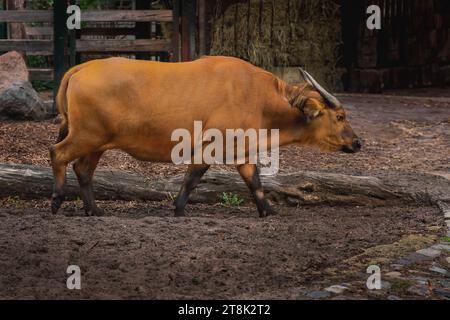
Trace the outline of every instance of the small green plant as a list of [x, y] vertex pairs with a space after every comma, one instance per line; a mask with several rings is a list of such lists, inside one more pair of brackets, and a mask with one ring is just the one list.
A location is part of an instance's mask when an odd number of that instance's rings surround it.
[[445, 236], [447, 237], [444, 237], [440, 240], [443, 242], [445, 242], [450, 243], [450, 236]]
[[107, 0], [80, 0], [79, 3], [80, 8], [83, 9], [93, 9], [91, 8], [97, 9], [105, 7], [106, 7], [113, 1]]
[[391, 289], [390, 287], [389, 292], [396, 295], [400, 295], [405, 293], [409, 286], [410, 288], [411, 284], [409, 281], [401, 279], [400, 279], [395, 281], [391, 284]]
[[[48, 68], [49, 63], [48, 62], [46, 57], [42, 56], [27, 56], [27, 63], [28, 67], [33, 68]], [[31, 83], [34, 89], [39, 92], [42, 91], [48, 90], [52, 90], [54, 86], [53, 81], [33, 80], [32, 79]]]
[[174, 202], [176, 199], [178, 197], [170, 192], [167, 194], [167, 199], [172, 202]]
[[197, 285], [201, 284], [200, 283], [200, 280], [198, 278], [194, 277], [191, 279], [192, 283], [192, 284]]
[[34, 89], [38, 92], [49, 90], [52, 90], [54, 86], [52, 81], [34, 80], [32, 80], [31, 83]]
[[15, 207], [17, 208], [21, 208], [23, 205], [22, 201], [19, 196], [15, 196], [13, 197], [9, 197], [8, 199], [11, 204]]
[[48, 64], [47, 60], [45, 56], [27, 56], [27, 65], [32, 68], [44, 68], [48, 66]]
[[238, 206], [244, 202], [244, 199], [237, 194], [236, 193], [228, 192], [223, 192], [221, 198], [221, 203], [225, 205], [232, 206]]

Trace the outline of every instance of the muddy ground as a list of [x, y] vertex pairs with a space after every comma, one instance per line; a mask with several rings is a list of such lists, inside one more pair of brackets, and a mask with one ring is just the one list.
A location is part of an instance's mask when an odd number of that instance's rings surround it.
[[[84, 217], [80, 201], [65, 203], [61, 215], [50, 216], [48, 199], [28, 201], [12, 196], [0, 200], [0, 298], [284, 298], [295, 299], [311, 297], [306, 292], [335, 284], [353, 283], [346, 295], [353, 298], [418, 297], [411, 294], [403, 282], [374, 295], [365, 288], [365, 268], [374, 261], [387, 271], [394, 260], [409, 252], [431, 245], [446, 235], [447, 231], [442, 213], [437, 208], [423, 204], [389, 207], [331, 207], [327, 206], [295, 207], [276, 207], [280, 215], [260, 220], [253, 205], [249, 202], [236, 207], [221, 205], [190, 205], [187, 218], [173, 218], [170, 201], [155, 203], [107, 201], [99, 203], [108, 213], [103, 217]], [[358, 175], [387, 176], [402, 172], [450, 173], [450, 99], [442, 98], [360, 95], [341, 95], [354, 128], [366, 142], [363, 151], [355, 155], [323, 153], [298, 146], [284, 147], [281, 154], [281, 172], [291, 172], [300, 170], [344, 173]], [[57, 137], [57, 125], [51, 122], [4, 122], [0, 123], [0, 163], [22, 163], [48, 166], [48, 147]], [[126, 170], [145, 175], [150, 179], [160, 179], [182, 172], [184, 168], [163, 164], [142, 163], [118, 151], [111, 151], [102, 158], [100, 166]], [[82, 272], [82, 291], [69, 291], [66, 287], [66, 267], [71, 264], [80, 265]], [[442, 288], [445, 276], [431, 273], [419, 266], [404, 272], [425, 275]], [[420, 298], [440, 298], [430, 293]], [[225, 167], [214, 170], [232, 170]]]

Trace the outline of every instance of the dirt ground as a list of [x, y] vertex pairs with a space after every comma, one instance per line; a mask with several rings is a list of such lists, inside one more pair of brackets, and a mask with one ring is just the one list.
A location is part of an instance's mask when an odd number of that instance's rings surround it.
[[[395, 207], [334, 207], [324, 206], [276, 208], [280, 215], [260, 220], [252, 203], [245, 203], [239, 207], [190, 205], [187, 218], [172, 218], [172, 206], [168, 201], [157, 203], [106, 201], [99, 203], [108, 213], [103, 217], [84, 217], [80, 201], [65, 203], [61, 215], [50, 216], [48, 200], [27, 201], [11, 197], [0, 201], [0, 298], [230, 298], [302, 298], [305, 289], [314, 289], [342, 282], [359, 281], [361, 287], [353, 292], [353, 297], [372, 297], [363, 289], [366, 279], [360, 279], [358, 273], [364, 273], [367, 260], [357, 258], [370, 249], [397, 243], [406, 237], [423, 239], [407, 248], [399, 248], [382, 266], [388, 266], [391, 260], [443, 237], [447, 233], [443, 216], [437, 208], [418, 205]], [[357, 95], [343, 95], [339, 97], [345, 105], [354, 128], [364, 140], [364, 151], [355, 155], [324, 153], [299, 146], [291, 146], [281, 149], [281, 172], [291, 172], [300, 170], [382, 176], [400, 172], [450, 173], [450, 99], [420, 97]], [[57, 137], [57, 125], [52, 122], [4, 122], [0, 123], [0, 163], [22, 163], [48, 166], [48, 147]], [[184, 168], [171, 165], [139, 162], [118, 151], [110, 151], [102, 159], [100, 165], [142, 174], [151, 179], [160, 179], [182, 172]], [[71, 291], [66, 288], [66, 267], [71, 264], [80, 265], [82, 272], [82, 291]], [[381, 298], [394, 294], [388, 290]], [[232, 170], [220, 167], [213, 170]]]
[[[1, 211], [2, 242], [0, 267], [2, 274], [0, 298], [173, 298], [202, 299], [267, 298], [296, 298], [301, 294], [295, 289], [312, 281], [319, 281], [332, 275], [323, 272], [328, 267], [339, 267], [340, 261], [361, 253], [363, 248], [393, 242], [407, 234], [425, 234], [430, 232], [429, 227], [439, 225], [439, 217], [433, 208], [394, 208], [346, 207], [276, 208], [281, 212], [280, 216], [264, 220], [256, 219], [253, 207], [233, 208], [202, 206], [190, 206], [190, 217], [178, 219], [170, 216], [171, 205], [158, 203], [103, 203], [112, 214], [106, 217], [92, 218], [83, 217], [80, 203], [78, 211], [66, 210], [67, 216], [51, 216], [45, 203], [27, 204], [20, 208], [8, 206]], [[70, 291], [65, 288], [66, 269], [69, 264], [79, 265], [82, 271], [82, 291]], [[65, 208], [75, 205], [69, 202]]]

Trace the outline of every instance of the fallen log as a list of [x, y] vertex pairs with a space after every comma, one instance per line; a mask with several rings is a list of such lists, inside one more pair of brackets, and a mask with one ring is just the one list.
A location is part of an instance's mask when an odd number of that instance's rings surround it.
[[[405, 184], [388, 183], [376, 177], [346, 175], [342, 174], [311, 172], [300, 172], [288, 174], [280, 174], [274, 177], [262, 177], [263, 183], [268, 199], [276, 203], [288, 205], [316, 204], [347, 205], [379, 205], [395, 202], [432, 202], [433, 197], [426, 193], [406, 189]], [[105, 169], [98, 169], [94, 178], [94, 191], [98, 200], [144, 200], [159, 201], [167, 199], [177, 194], [183, 177], [179, 175], [163, 181], [150, 181], [141, 176], [125, 172]], [[49, 198], [52, 192], [53, 176], [50, 168], [30, 165], [16, 164], [0, 164], [0, 197], [18, 197], [22, 199], [32, 199]], [[218, 202], [223, 192], [233, 192], [238, 194], [248, 201], [250, 197], [248, 190], [237, 173], [212, 171], [207, 173], [198, 187], [191, 195], [191, 202], [214, 203]], [[68, 199], [76, 199], [79, 195], [79, 188], [77, 180], [72, 170], [68, 170], [66, 193]]]

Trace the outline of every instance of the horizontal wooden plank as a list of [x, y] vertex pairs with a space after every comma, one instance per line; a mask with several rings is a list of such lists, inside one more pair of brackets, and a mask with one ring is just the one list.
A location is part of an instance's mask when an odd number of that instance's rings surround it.
[[25, 28], [27, 36], [52, 36], [53, 34], [53, 27], [46, 26], [44, 27], [42, 26], [38, 27], [26, 26]]
[[[78, 31], [83, 35], [109, 36], [133, 35], [135, 34], [135, 28], [108, 28], [90, 27], [86, 27], [88, 28], [83, 28]], [[29, 36], [53, 36], [53, 27], [34, 27], [26, 26], [26, 34]]]
[[82, 28], [80, 31], [82, 36], [83, 35], [87, 35], [106, 36], [112, 36], [131, 35], [135, 35], [135, 28]]
[[97, 40], [77, 40], [76, 46], [77, 48], [77, 52], [152, 52], [169, 51], [171, 47], [171, 41], [167, 40], [153, 39], [123, 40], [107, 40], [99, 39]]
[[[123, 39], [119, 40], [112, 40], [96, 39], [94, 40], [76, 40], [77, 52], [154, 52], [169, 51], [171, 47], [171, 41], [162, 39], [149, 39], [127, 40]], [[45, 55], [52, 54], [53, 50], [53, 40], [30, 40], [10, 39], [6, 40], [0, 39], [0, 51], [10, 51], [29, 52], [33, 55]]]
[[53, 69], [42, 69], [30, 68], [29, 70], [28, 68], [30, 80], [45, 80], [49, 81], [53, 80], [54, 74]]
[[32, 51], [36, 53], [44, 53], [42, 54], [52, 53], [53, 49], [53, 40], [32, 40], [10, 39], [6, 40], [0, 39], [0, 51], [10, 51], [14, 50], [17, 51], [22, 51], [26, 52], [28, 51]]
[[[81, 22], [103, 22], [114, 21], [137, 22], [152, 22], [150, 21], [168, 22], [172, 21], [172, 10], [83, 10], [81, 13]], [[53, 22], [53, 12], [50, 10], [0, 10], [0, 22]]]
[[27, 51], [26, 54], [28, 56], [53, 56], [53, 51]]
[[102, 22], [115, 21], [138, 22], [152, 22], [150, 21], [168, 22], [172, 21], [172, 10], [86, 10], [81, 12], [81, 21], [86, 22]]
[[0, 22], [22, 22], [26, 23], [35, 22], [53, 22], [53, 11], [49, 10], [0, 10]]
[[31, 68], [27, 71], [29, 71], [29, 76], [30, 80], [45, 80], [49, 81], [53, 80], [53, 75], [54, 77], [53, 70], [54, 69], [41, 69]]

